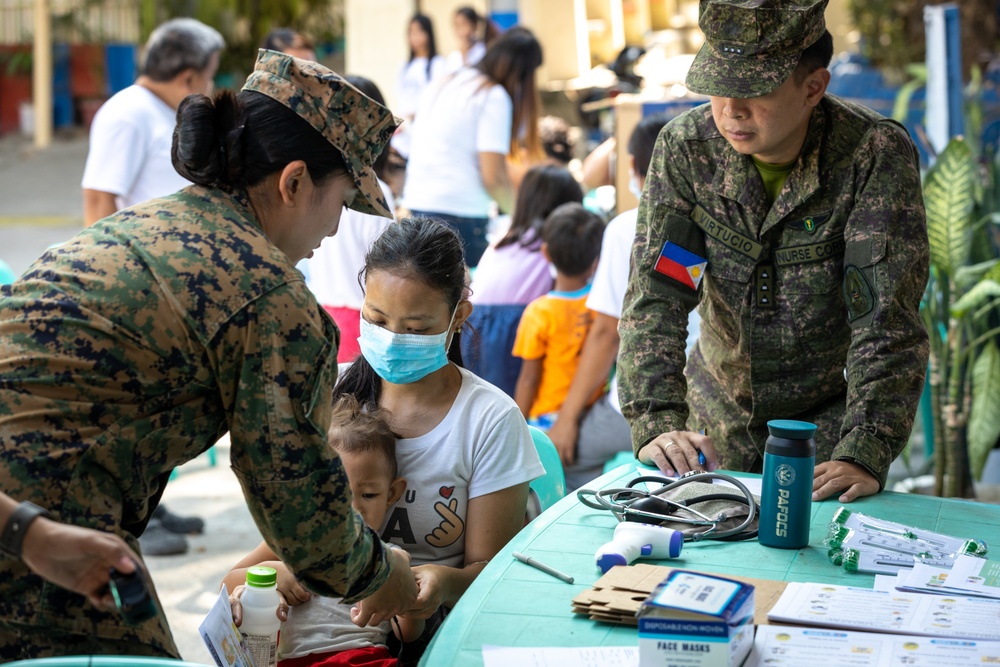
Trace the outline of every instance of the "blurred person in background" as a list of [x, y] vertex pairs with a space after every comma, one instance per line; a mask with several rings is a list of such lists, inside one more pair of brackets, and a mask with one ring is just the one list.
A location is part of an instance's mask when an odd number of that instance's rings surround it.
[[[84, 221], [86, 227], [120, 210], [154, 198], [166, 196], [191, 184], [176, 171], [171, 161], [171, 144], [176, 122], [177, 107], [190, 94], [210, 94], [224, 41], [218, 31], [194, 19], [180, 18], [165, 22], [152, 32], [146, 45], [140, 76], [133, 85], [114, 95], [98, 111], [91, 126], [89, 151], [83, 177]], [[152, 555], [174, 555], [186, 552], [188, 544], [183, 534], [203, 532], [204, 523], [200, 518], [176, 516], [161, 504], [140, 539], [145, 553]]]
[[[393, 222], [391, 218], [345, 209], [341, 216], [337, 234], [325, 240], [303, 263], [308, 285], [318, 301], [336, 322], [341, 332], [341, 341], [337, 357], [338, 362], [352, 362], [360, 352], [359, 344], [361, 309], [365, 297], [358, 277], [364, 265], [364, 259], [375, 239]], [[394, 196], [385, 181], [390, 150], [387, 146], [371, 166], [390, 212], [395, 210]], [[369, 79], [358, 76], [346, 76], [346, 81], [370, 98], [384, 106], [384, 99], [378, 87]]]
[[275, 28], [266, 35], [261, 44], [261, 48], [285, 53], [294, 57], [312, 61], [316, 61], [316, 55], [314, 47], [310, 40], [300, 33], [290, 28]]
[[218, 31], [194, 19], [180, 18], [165, 22], [152, 32], [146, 44], [140, 75], [134, 84], [114, 95], [100, 107], [91, 126], [89, 151], [83, 178], [84, 222], [87, 226], [122, 209], [150, 199], [170, 194], [191, 184], [178, 174], [171, 163], [170, 152], [178, 105], [186, 97], [193, 93], [210, 94], [224, 41]]
[[412, 17], [408, 29], [408, 41], [410, 48], [410, 58], [400, 71], [396, 87], [397, 105], [393, 112], [404, 120], [393, 137], [392, 145], [405, 159], [409, 154], [409, 135], [410, 125], [413, 121], [422, 95], [429, 84], [442, 76], [445, 72], [445, 58], [437, 53], [436, 42], [432, 23], [429, 17], [418, 13]]
[[462, 68], [475, 66], [484, 56], [488, 48], [501, 33], [497, 26], [488, 17], [481, 15], [472, 6], [462, 6], [455, 11], [453, 19], [454, 32], [460, 47], [447, 57], [447, 72], [455, 72]]
[[[567, 488], [579, 487], [602, 473], [604, 463], [620, 452], [632, 452], [630, 427], [621, 413], [617, 388], [617, 373], [613, 376], [608, 391], [594, 403], [593, 395], [608, 384], [608, 379], [614, 369], [619, 347], [618, 323], [622, 311], [638, 212], [636, 208], [621, 213], [606, 225], [600, 257], [586, 306], [594, 313], [594, 320], [580, 354], [579, 363], [568, 392], [548, 433], [560, 454], [567, 477]], [[641, 195], [657, 136], [668, 120], [666, 114], [656, 114], [642, 119], [629, 137], [630, 188], [637, 198]], [[699, 317], [692, 311], [689, 329], [697, 338]]]
[[486, 233], [492, 201], [496, 201], [501, 212], [512, 211], [515, 195], [507, 167], [508, 158], [520, 155], [522, 147], [531, 155], [541, 155], [538, 133], [538, 97], [535, 80], [536, 69], [542, 64], [542, 49], [534, 35], [525, 28], [513, 27], [497, 39], [479, 64], [445, 77], [429, 89], [422, 99], [412, 131], [411, 153], [408, 162], [404, 201], [414, 216], [438, 219], [453, 225], [462, 235], [468, 266], [476, 266], [488, 244]]
[[518, 324], [527, 304], [549, 292], [554, 284], [550, 263], [541, 251], [541, 229], [543, 222], [555, 208], [569, 202], [582, 203], [584, 192], [567, 168], [554, 165], [542, 165], [528, 171], [520, 189], [509, 229], [503, 237], [485, 251], [473, 278], [470, 300], [475, 306], [467, 321], [479, 336], [462, 337], [463, 359], [472, 372], [501, 389], [513, 398], [522, 363], [520, 359], [512, 355]]

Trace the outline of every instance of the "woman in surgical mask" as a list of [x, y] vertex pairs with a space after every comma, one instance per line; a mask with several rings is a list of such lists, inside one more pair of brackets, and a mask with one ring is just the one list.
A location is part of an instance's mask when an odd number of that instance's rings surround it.
[[529, 482], [544, 473], [523, 418], [512, 398], [462, 367], [459, 335], [474, 307], [468, 300], [468, 285], [461, 238], [452, 228], [441, 222], [416, 218], [390, 225], [369, 249], [361, 275], [365, 288], [358, 341], [362, 353], [344, 373], [334, 392], [336, 396], [347, 393], [367, 404], [387, 409], [396, 438], [399, 475], [407, 479], [407, 492], [390, 510], [379, 534], [410, 553], [419, 589], [418, 600], [409, 615], [426, 619], [450, 609], [486, 564], [523, 527]]

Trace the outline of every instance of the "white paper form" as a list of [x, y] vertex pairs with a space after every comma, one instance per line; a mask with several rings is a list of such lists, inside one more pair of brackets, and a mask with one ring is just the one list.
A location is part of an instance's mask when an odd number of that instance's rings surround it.
[[223, 585], [218, 597], [199, 627], [199, 631], [218, 667], [254, 667], [253, 661], [242, 637], [233, 622], [227, 588]]
[[891, 592], [815, 583], [794, 583], [789, 584], [768, 615], [769, 620], [794, 624], [892, 633], [942, 637], [977, 639], [995, 641], [1000, 640], [1000, 601], [956, 596], [938, 596], [915, 593]]
[[947, 585], [976, 595], [993, 598], [1000, 598], [1000, 562], [961, 554], [957, 559], [947, 579]]
[[569, 664], [578, 667], [636, 667], [639, 663], [639, 651], [637, 646], [617, 647], [506, 647], [482, 646], [484, 667], [564, 667]]
[[829, 630], [764, 625], [758, 627], [753, 649], [743, 667], [800, 667], [804, 665], [823, 665], [827, 667], [894, 667], [900, 665], [916, 665], [922, 667], [956, 667], [1000, 663], [1000, 642], [963, 640], [847, 631]]

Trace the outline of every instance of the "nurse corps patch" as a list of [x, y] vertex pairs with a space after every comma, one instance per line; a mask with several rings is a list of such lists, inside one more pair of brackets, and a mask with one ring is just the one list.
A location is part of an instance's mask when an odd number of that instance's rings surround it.
[[664, 245], [654, 269], [655, 272], [670, 278], [696, 291], [704, 275], [707, 264], [707, 260], [686, 250], [668, 240]]

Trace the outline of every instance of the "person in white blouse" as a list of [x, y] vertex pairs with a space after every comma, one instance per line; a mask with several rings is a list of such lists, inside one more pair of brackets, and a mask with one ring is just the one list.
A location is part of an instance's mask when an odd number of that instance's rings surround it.
[[408, 62], [401, 68], [396, 87], [396, 105], [394, 112], [405, 121], [397, 130], [391, 145], [404, 157], [409, 156], [409, 128], [415, 117], [419, 102], [429, 84], [442, 76], [446, 70], [446, 59], [437, 53], [435, 36], [432, 23], [429, 17], [423, 14], [417, 13], [411, 19], [408, 29], [408, 41], [410, 48], [410, 56]]
[[455, 34], [459, 45], [458, 49], [449, 54], [447, 61], [447, 69], [449, 73], [457, 71], [462, 68], [475, 66], [484, 56], [489, 45], [499, 36], [500, 32], [496, 25], [487, 17], [479, 14], [472, 6], [462, 6], [455, 11], [453, 22]]

